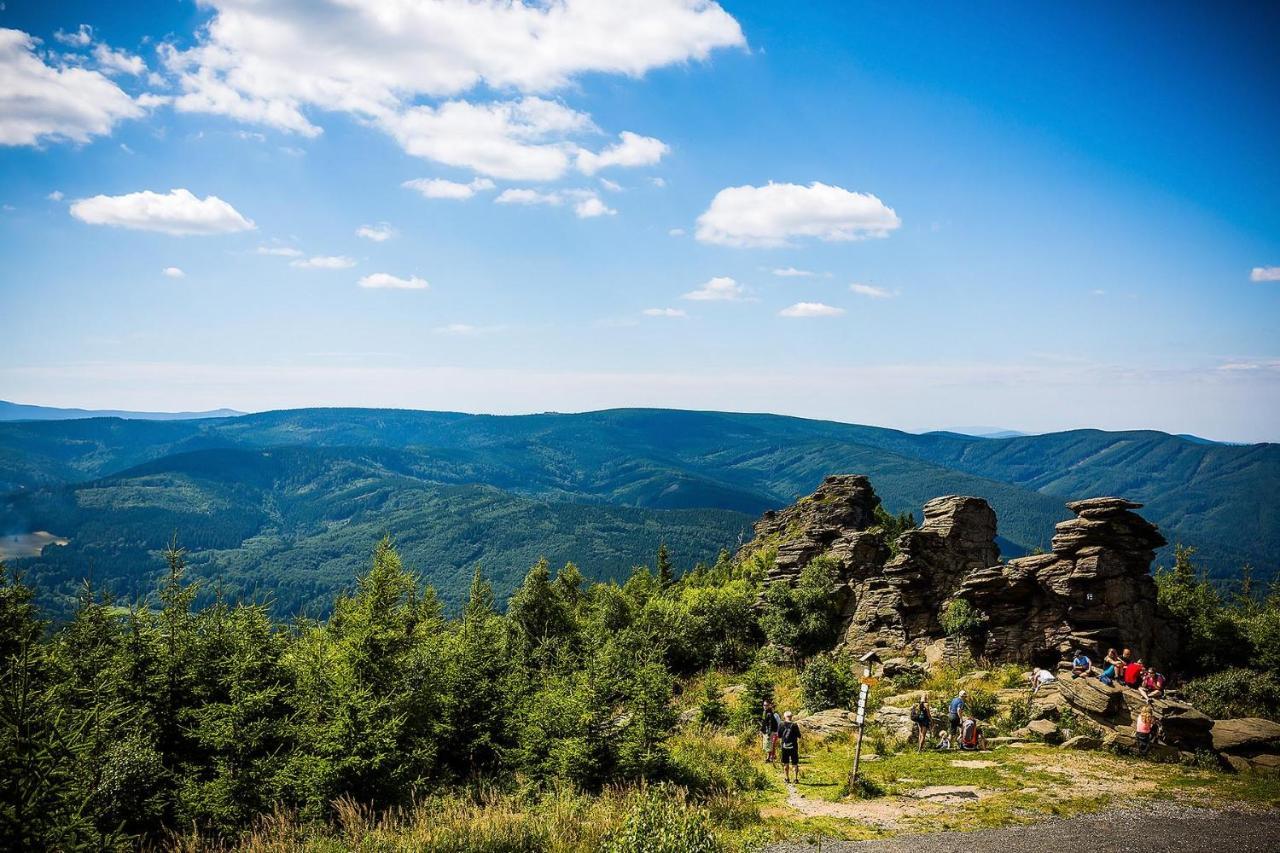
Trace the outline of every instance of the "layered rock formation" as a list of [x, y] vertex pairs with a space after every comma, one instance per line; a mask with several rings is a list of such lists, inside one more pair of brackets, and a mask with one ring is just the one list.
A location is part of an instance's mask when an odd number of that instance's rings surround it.
[[938, 617], [952, 600], [964, 599], [986, 617], [983, 625], [965, 640], [971, 653], [996, 661], [1032, 661], [1058, 659], [1081, 646], [1097, 657], [1109, 647], [1128, 646], [1155, 666], [1171, 658], [1174, 636], [1155, 611], [1156, 589], [1148, 571], [1156, 549], [1165, 543], [1155, 527], [1133, 512], [1141, 506], [1118, 498], [1096, 498], [1067, 504], [1077, 517], [1057, 525], [1051, 553], [999, 562], [994, 511], [982, 498], [950, 495], [927, 502], [921, 527], [902, 534], [891, 548], [874, 516], [879, 500], [865, 476], [841, 475], [827, 478], [813, 495], [784, 510], [767, 513], [755, 527], [755, 539], [743, 549], [743, 555], [770, 547], [778, 554], [765, 582], [792, 583], [806, 564], [819, 555], [830, 556], [840, 568], [836, 594], [843, 614], [842, 645], [855, 652], [878, 647], [894, 653], [919, 653], [945, 636]]

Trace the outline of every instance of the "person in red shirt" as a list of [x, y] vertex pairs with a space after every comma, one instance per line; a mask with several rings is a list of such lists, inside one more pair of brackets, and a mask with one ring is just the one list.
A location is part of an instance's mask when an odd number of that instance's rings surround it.
[[1124, 669], [1122, 678], [1125, 686], [1136, 689], [1140, 686], [1144, 669], [1142, 659], [1136, 661], [1128, 664]]

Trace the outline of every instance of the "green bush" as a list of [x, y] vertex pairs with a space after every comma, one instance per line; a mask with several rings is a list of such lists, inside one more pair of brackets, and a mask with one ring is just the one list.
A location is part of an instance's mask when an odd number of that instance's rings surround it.
[[998, 709], [998, 700], [996, 695], [990, 691], [982, 688], [967, 689], [965, 702], [971, 715], [980, 720], [988, 720], [995, 716]]
[[811, 658], [799, 677], [804, 705], [812, 712], [833, 708], [847, 708], [856, 696], [859, 682], [846, 659], [828, 653], [821, 653]]
[[667, 787], [655, 786], [639, 794], [636, 802], [620, 829], [610, 836], [604, 848], [608, 853], [719, 853], [723, 848], [708, 827], [705, 815], [687, 805], [678, 791]]
[[674, 739], [671, 746], [670, 776], [673, 781], [699, 796], [711, 796], [766, 789], [769, 783], [767, 777], [741, 752], [717, 740], [714, 733], [704, 728], [695, 728]]
[[721, 696], [720, 678], [713, 672], [709, 672], [704, 680], [703, 691], [703, 696], [698, 709], [698, 718], [703, 725], [712, 728], [718, 728], [727, 724], [729, 720], [728, 710]]
[[987, 616], [965, 599], [957, 598], [949, 602], [939, 617], [939, 621], [945, 633], [950, 637], [962, 637], [971, 638], [980, 633], [987, 620]]
[[1280, 677], [1273, 671], [1263, 672], [1239, 668], [1232, 668], [1201, 677], [1188, 683], [1184, 691], [1188, 700], [1200, 710], [1216, 719], [1253, 716], [1280, 720]]

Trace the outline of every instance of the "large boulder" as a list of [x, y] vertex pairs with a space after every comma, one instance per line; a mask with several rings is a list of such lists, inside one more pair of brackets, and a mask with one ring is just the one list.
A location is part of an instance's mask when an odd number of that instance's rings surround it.
[[1026, 730], [1048, 743], [1059, 743], [1062, 739], [1061, 731], [1058, 726], [1050, 720], [1044, 719], [1033, 720], [1026, 725]]
[[1057, 683], [1058, 693], [1070, 706], [1096, 719], [1114, 716], [1124, 705], [1120, 688], [1110, 687], [1095, 678], [1087, 677], [1060, 679]]
[[882, 705], [874, 715], [873, 720], [882, 727], [887, 734], [908, 741], [915, 733], [915, 724], [910, 720], [911, 708], [907, 707], [888, 705]]
[[828, 709], [797, 718], [803, 734], [821, 738], [858, 728], [856, 727], [856, 713], [842, 709]]
[[[1172, 659], [1175, 635], [1157, 614], [1155, 589], [1149, 570], [1155, 550], [1166, 543], [1155, 528], [1135, 512], [1141, 505], [1111, 496], [1068, 503], [1075, 517], [1057, 525], [1050, 552], [1000, 563], [996, 515], [980, 497], [952, 495], [933, 499], [924, 505], [922, 526], [902, 533], [891, 549], [874, 514], [879, 501], [866, 476], [838, 475], [826, 478], [814, 494], [785, 509], [768, 512], [755, 526], [755, 538], [738, 552], [742, 558], [771, 548], [777, 554], [764, 583], [793, 583], [806, 564], [820, 555], [834, 559], [839, 571], [831, 594], [843, 620], [839, 644], [852, 653], [878, 649], [885, 659], [923, 654], [930, 663], [969, 656], [984, 657], [994, 663], [1062, 658], [1081, 647], [1099, 660], [1108, 647], [1128, 646], [1153, 665]], [[982, 626], [969, 637], [946, 637], [938, 617], [950, 602], [962, 598], [984, 615]]]
[[1091, 750], [1098, 749], [1102, 743], [1098, 739], [1087, 735], [1076, 735], [1063, 742], [1060, 746], [1061, 749], [1070, 750]]
[[1239, 718], [1214, 721], [1210, 732], [1213, 748], [1217, 751], [1238, 754], [1277, 752], [1280, 747], [1280, 724], [1261, 718]]

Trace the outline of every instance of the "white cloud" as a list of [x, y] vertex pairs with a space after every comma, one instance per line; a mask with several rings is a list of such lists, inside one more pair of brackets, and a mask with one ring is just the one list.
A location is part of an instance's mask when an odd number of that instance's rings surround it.
[[858, 295], [876, 299], [886, 299], [893, 298], [896, 294], [893, 292], [881, 287], [860, 283], [854, 283], [850, 285], [850, 290], [854, 293]]
[[116, 196], [101, 195], [75, 201], [70, 208], [71, 215], [85, 223], [159, 232], [175, 235], [212, 235], [252, 230], [257, 226], [216, 195], [200, 199], [187, 190], [180, 187], [165, 194], [145, 191]]
[[900, 226], [899, 217], [876, 196], [815, 182], [807, 186], [771, 182], [762, 187], [745, 185], [721, 190], [697, 221], [697, 238], [704, 242], [736, 247], [772, 247], [789, 245], [794, 237], [811, 237], [826, 241], [846, 241], [869, 237], [882, 237]]
[[463, 101], [448, 101], [437, 107], [416, 106], [399, 113], [385, 113], [379, 122], [408, 153], [452, 166], [463, 167], [488, 176], [513, 180], [553, 180], [565, 175], [574, 146], [561, 140], [567, 134], [592, 130], [594, 126], [588, 115], [573, 110], [557, 102], [535, 97], [478, 105]]
[[474, 336], [501, 331], [506, 327], [499, 325], [482, 326], [459, 322], [435, 327], [431, 330], [436, 333], [457, 336]]
[[794, 267], [786, 267], [784, 268], [773, 268], [772, 274], [779, 277], [812, 277], [814, 273], [807, 270], [798, 269]]
[[505, 204], [536, 205], [536, 204], [557, 205], [563, 203], [563, 196], [557, 192], [546, 193], [526, 188], [513, 188], [502, 191], [494, 200], [496, 204]]
[[669, 236], [676, 237], [680, 237], [686, 235], [686, 230], [682, 228], [672, 228], [667, 231]]
[[578, 152], [576, 160], [577, 168], [585, 174], [592, 175], [601, 169], [612, 166], [633, 167], [657, 164], [669, 150], [668, 146], [660, 140], [652, 137], [647, 137], [628, 131], [619, 134], [621, 142], [596, 153], [583, 149]]
[[651, 177], [649, 180], [652, 185], [657, 188], [663, 188], [667, 186], [667, 182], [664, 178], [660, 177]]
[[56, 190], [49, 193], [46, 197], [47, 199], [55, 202], [60, 201], [64, 198], [64, 194], [60, 190]]
[[87, 142], [93, 137], [109, 134], [118, 121], [141, 116], [148, 101], [141, 99], [136, 101], [100, 72], [76, 67], [51, 67], [33, 52], [37, 41], [26, 33], [18, 30], [0, 28], [0, 145], [35, 145], [44, 140]]
[[602, 187], [607, 190], [613, 192], [619, 192], [623, 190], [622, 186], [616, 182], [605, 178], [600, 178], [599, 181]]
[[591, 195], [582, 199], [575, 204], [574, 209], [575, 215], [579, 218], [592, 218], [604, 215], [615, 215], [617, 211], [608, 207], [595, 195]]
[[70, 46], [77, 47], [84, 47], [89, 45], [92, 41], [92, 27], [87, 24], [80, 24], [77, 31], [69, 33], [61, 30], [54, 31], [54, 39], [60, 43]]
[[536, 98], [497, 103], [471, 103], [460, 98], [469, 93], [547, 94], [569, 87], [581, 74], [598, 73], [640, 77], [651, 69], [707, 58], [714, 49], [746, 45], [737, 21], [711, 0], [632, 0], [603, 3], [593, 0], [560, 0], [532, 3], [503, 0], [446, 0], [388, 3], [383, 0], [312, 0], [308, 2], [263, 3], [246, 0], [204, 0], [214, 13], [191, 49], [165, 48], [164, 63], [182, 91], [173, 101], [177, 110], [219, 114], [313, 137], [321, 132], [314, 115], [323, 111], [346, 112], [385, 129], [411, 154], [513, 180], [546, 180], [559, 177], [576, 157], [586, 170], [654, 162], [666, 145], [633, 133], [600, 153], [584, 151], [566, 137], [584, 127], [542, 128], [534, 139], [505, 113], [528, 101], [555, 104]]
[[742, 299], [745, 295], [745, 288], [731, 277], [713, 277], [695, 290], [684, 294], [681, 298], [696, 301], [734, 301]]
[[671, 308], [647, 308], [642, 312], [645, 316], [669, 318], [687, 318], [687, 312], [681, 309]]
[[428, 282], [416, 276], [405, 278], [398, 277], [387, 273], [380, 272], [364, 276], [357, 282], [360, 287], [370, 289], [393, 289], [422, 290], [429, 289]]
[[464, 183], [441, 179], [416, 179], [403, 182], [402, 186], [417, 191], [426, 198], [437, 199], [454, 199], [459, 200], [471, 198], [478, 192], [492, 190], [495, 186], [492, 180], [485, 178], [477, 178], [468, 183]]
[[162, 274], [167, 277], [177, 279], [185, 278], [186, 273], [181, 269], [174, 266], [163, 268]]
[[571, 189], [545, 192], [524, 188], [510, 188], [502, 192], [494, 199], [495, 203], [504, 204], [560, 206], [568, 201], [574, 202], [574, 214], [580, 218], [592, 218], [604, 215], [615, 215], [616, 211], [605, 205], [593, 190]]
[[305, 259], [298, 259], [291, 262], [289, 266], [305, 269], [343, 269], [350, 268], [356, 265], [355, 259], [345, 256], [315, 256]]
[[1097, 297], [1101, 297], [1107, 295], [1107, 291], [1104, 289], [1094, 289], [1090, 291], [1090, 294]]
[[300, 257], [303, 253], [299, 250], [295, 248], [284, 246], [270, 246], [264, 245], [257, 248], [256, 253], [260, 255], [264, 255], [286, 257]]
[[1250, 279], [1253, 282], [1263, 282], [1280, 281], [1280, 267], [1273, 266], [1271, 267], [1256, 267], [1251, 270]]
[[398, 235], [398, 231], [388, 223], [383, 222], [375, 225], [361, 225], [355, 232], [357, 236], [376, 242], [384, 242]]
[[98, 44], [94, 46], [93, 55], [99, 66], [108, 73], [121, 73], [136, 76], [143, 74], [146, 70], [146, 66], [141, 58], [122, 50], [114, 49], [105, 44]]
[[790, 318], [806, 318], [839, 316], [845, 313], [844, 309], [816, 302], [799, 302], [780, 311], [779, 316]]

